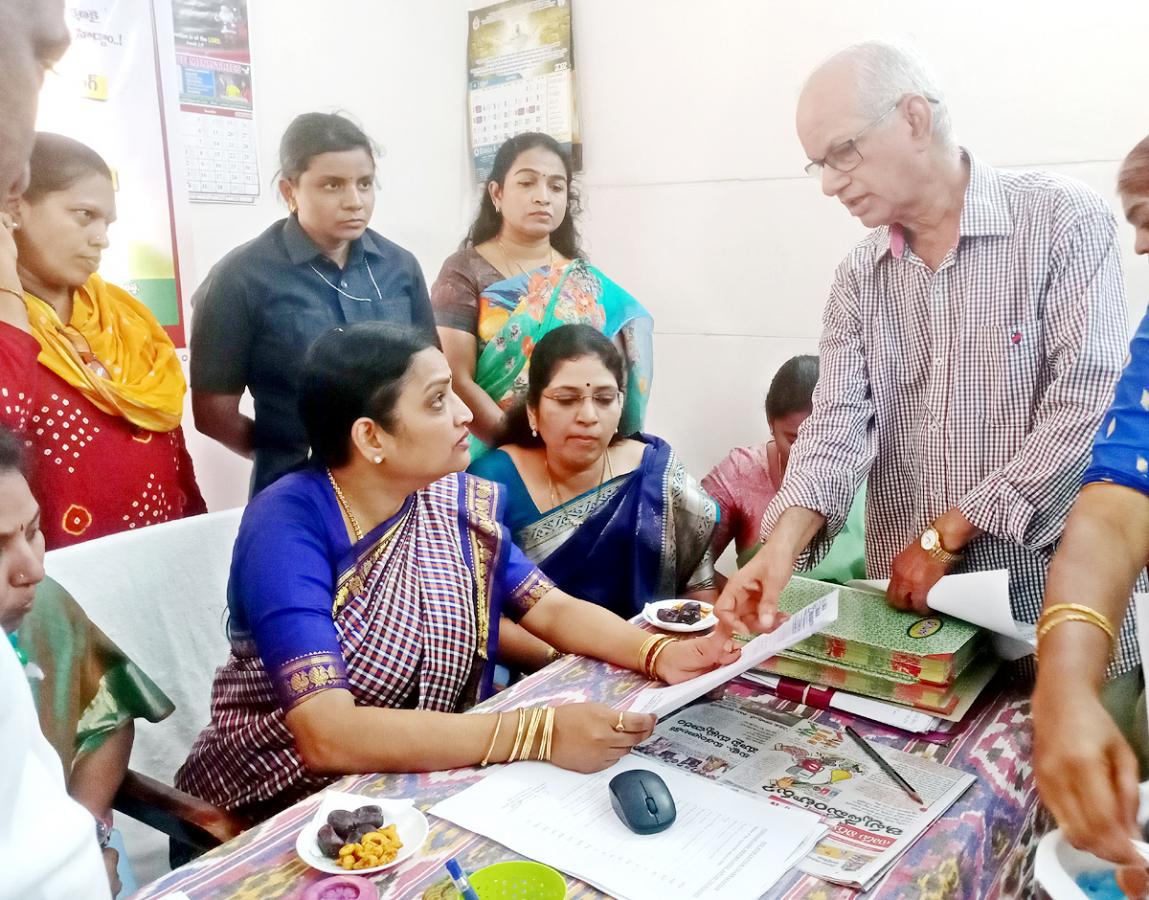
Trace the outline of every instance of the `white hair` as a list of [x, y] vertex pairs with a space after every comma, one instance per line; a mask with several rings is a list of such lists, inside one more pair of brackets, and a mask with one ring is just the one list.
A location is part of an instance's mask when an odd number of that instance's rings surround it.
[[927, 64], [913, 51], [906, 47], [879, 41], [870, 41], [852, 45], [836, 53], [819, 66], [816, 72], [832, 64], [846, 63], [852, 66], [856, 77], [855, 84], [861, 113], [871, 118], [879, 117], [894, 103], [907, 94], [921, 96], [935, 102], [930, 103], [935, 138], [945, 146], [953, 146], [952, 128], [947, 104], [936, 77]]

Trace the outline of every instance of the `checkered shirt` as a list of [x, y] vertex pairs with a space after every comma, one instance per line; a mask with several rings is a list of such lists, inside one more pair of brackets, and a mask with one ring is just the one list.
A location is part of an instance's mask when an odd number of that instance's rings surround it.
[[[866, 554], [869, 577], [889, 577], [892, 560], [936, 518], [955, 506], [985, 534], [971, 542], [955, 572], [1008, 568], [1014, 616], [1033, 623], [1040, 613], [1045, 576], [1089, 456], [1091, 440], [1108, 405], [1127, 350], [1126, 302], [1114, 217], [1101, 197], [1078, 182], [1050, 173], [997, 171], [964, 152], [971, 171], [960, 222], [960, 240], [934, 272], [910, 249], [899, 226], [879, 227], [857, 245], [839, 266], [823, 316], [819, 379], [810, 416], [798, 433], [782, 488], [763, 516], [762, 533], [766, 537], [786, 507], [806, 507], [826, 516], [826, 525], [800, 562], [806, 566], [821, 557], [843, 524], [858, 487], [867, 476]], [[1124, 621], [1112, 675], [1139, 663], [1131, 613]]]

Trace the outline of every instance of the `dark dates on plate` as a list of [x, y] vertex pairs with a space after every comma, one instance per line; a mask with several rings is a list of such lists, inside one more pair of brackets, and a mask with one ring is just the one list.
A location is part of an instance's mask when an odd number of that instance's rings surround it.
[[353, 813], [354, 821], [356, 825], [369, 825], [374, 829], [380, 828], [384, 825], [385, 819], [383, 812], [380, 806], [376, 805], [365, 805], [356, 809]]
[[333, 859], [337, 859], [340, 850], [345, 843], [344, 839], [338, 835], [331, 824], [325, 824], [319, 830], [317, 837], [317, 843], [322, 854], [327, 857]]
[[657, 611], [657, 617], [660, 621], [673, 624], [693, 625], [701, 621], [703, 615], [701, 605], [696, 601], [688, 601], [676, 606], [662, 608]]
[[340, 838], [346, 839], [352, 830], [357, 824], [354, 813], [347, 810], [337, 809], [328, 814], [327, 823]]

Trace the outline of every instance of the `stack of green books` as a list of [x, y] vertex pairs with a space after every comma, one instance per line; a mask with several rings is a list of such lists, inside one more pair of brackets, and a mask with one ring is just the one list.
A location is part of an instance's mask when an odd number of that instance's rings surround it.
[[839, 591], [839, 616], [834, 624], [762, 664], [761, 670], [923, 709], [943, 716], [952, 713], [970, 690], [980, 691], [985, 682], [985, 666], [977, 664], [985, 649], [984, 632], [975, 625], [941, 614], [920, 615], [891, 608], [882, 595], [795, 576], [779, 598], [779, 608], [791, 614], [832, 591]]

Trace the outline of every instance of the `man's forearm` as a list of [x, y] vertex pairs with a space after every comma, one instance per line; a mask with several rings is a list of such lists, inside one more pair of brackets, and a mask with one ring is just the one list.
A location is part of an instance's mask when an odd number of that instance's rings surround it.
[[782, 514], [766, 539], [765, 546], [771, 548], [771, 552], [787, 554], [793, 564], [825, 525], [826, 517], [818, 512], [804, 507], [794, 506], [786, 509]]

